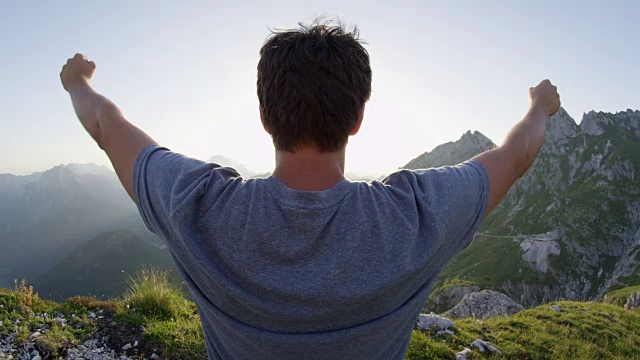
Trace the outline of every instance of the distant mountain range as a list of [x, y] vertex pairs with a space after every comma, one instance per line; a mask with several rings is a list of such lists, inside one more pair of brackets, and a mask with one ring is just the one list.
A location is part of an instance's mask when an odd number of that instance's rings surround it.
[[175, 270], [170, 254], [167, 250], [166, 245], [159, 243], [153, 234], [148, 232], [141, 236], [129, 230], [117, 230], [103, 233], [74, 249], [48, 271], [34, 278], [30, 283], [37, 289], [41, 296], [59, 301], [78, 294], [95, 296], [99, 298], [112, 298], [120, 295], [126, 287], [127, 281], [140, 267], [151, 265], [155, 267]]
[[[455, 304], [463, 294], [479, 289], [491, 289], [503, 292], [527, 307], [561, 298], [576, 299], [598, 299], [609, 290], [624, 286], [640, 284], [640, 163], [640, 110], [615, 113], [590, 112], [584, 115], [579, 126], [562, 108], [550, 121], [545, 143], [538, 158], [530, 170], [516, 184], [491, 214], [484, 220], [472, 245], [453, 258], [440, 276], [440, 285], [434, 292], [430, 305], [434, 309], [441, 311]], [[468, 133], [456, 142], [442, 145], [408, 163], [407, 168], [430, 167], [457, 163], [495, 146], [488, 138], [478, 132]]]
[[84, 165], [73, 164], [57, 166], [46, 171], [26, 176], [0, 174], [0, 267], [0, 286], [9, 286], [16, 277], [30, 279], [52, 267], [70, 251], [93, 238], [101, 232], [117, 229], [136, 229], [141, 232], [143, 227], [135, 206], [121, 187], [119, 181], [113, 172], [105, 168], [94, 165]]

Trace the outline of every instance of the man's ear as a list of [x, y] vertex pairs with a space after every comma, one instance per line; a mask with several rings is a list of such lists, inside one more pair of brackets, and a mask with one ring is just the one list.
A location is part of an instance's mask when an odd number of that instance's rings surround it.
[[351, 136], [356, 135], [361, 127], [364, 116], [365, 105], [364, 107], [364, 104], [360, 113], [358, 121], [355, 127], [351, 130], [350, 135]]
[[263, 110], [261, 105], [259, 108], [260, 117], [263, 128], [268, 134], [271, 134], [269, 129], [266, 124], [265, 125]]

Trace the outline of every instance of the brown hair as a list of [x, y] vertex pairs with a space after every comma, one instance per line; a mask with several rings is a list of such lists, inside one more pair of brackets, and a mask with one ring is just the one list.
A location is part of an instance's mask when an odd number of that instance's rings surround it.
[[276, 149], [293, 152], [302, 146], [315, 146], [320, 152], [331, 152], [340, 150], [346, 146], [350, 132], [355, 128], [364, 105], [370, 96], [372, 75], [369, 60], [369, 55], [359, 39], [357, 27], [348, 32], [341, 23], [334, 25], [329, 21], [315, 20], [309, 27], [299, 23], [300, 28], [273, 31], [260, 50], [260, 60], [258, 66], [257, 92], [262, 111], [264, 124], [271, 134]]

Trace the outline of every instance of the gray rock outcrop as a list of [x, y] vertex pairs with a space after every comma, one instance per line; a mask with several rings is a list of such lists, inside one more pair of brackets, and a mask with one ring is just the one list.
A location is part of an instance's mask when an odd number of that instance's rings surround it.
[[452, 308], [461, 301], [465, 295], [480, 291], [480, 287], [476, 285], [461, 285], [459, 286], [450, 286], [441, 291], [434, 293], [425, 306], [423, 311], [432, 311], [436, 313], [442, 313]]
[[630, 310], [640, 307], [640, 292], [637, 292], [630, 294], [627, 299], [627, 301], [624, 306], [625, 309]]
[[491, 140], [481, 133], [477, 131], [467, 131], [460, 139], [454, 142], [450, 142], [437, 146], [431, 151], [423, 154], [412, 160], [403, 167], [409, 169], [423, 169], [457, 164], [467, 160], [478, 154], [496, 147], [496, 146]]
[[433, 329], [442, 330], [446, 330], [450, 328], [455, 328], [453, 321], [442, 316], [432, 313], [428, 314], [420, 314], [416, 324], [416, 329], [424, 331]]
[[479, 292], [465, 295], [462, 301], [453, 308], [441, 315], [449, 318], [458, 319], [473, 317], [477, 319], [484, 320], [498, 316], [509, 316], [525, 309], [513, 300], [505, 295], [495, 291], [487, 290]]

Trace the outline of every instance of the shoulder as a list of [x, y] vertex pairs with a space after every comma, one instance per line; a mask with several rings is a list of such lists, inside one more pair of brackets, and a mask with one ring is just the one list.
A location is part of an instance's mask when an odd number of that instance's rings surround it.
[[380, 182], [389, 186], [424, 186], [428, 185], [437, 186], [457, 186], [461, 185], [461, 180], [488, 180], [487, 173], [482, 165], [478, 162], [474, 160], [469, 160], [456, 165], [422, 169], [401, 169], [389, 175]]

